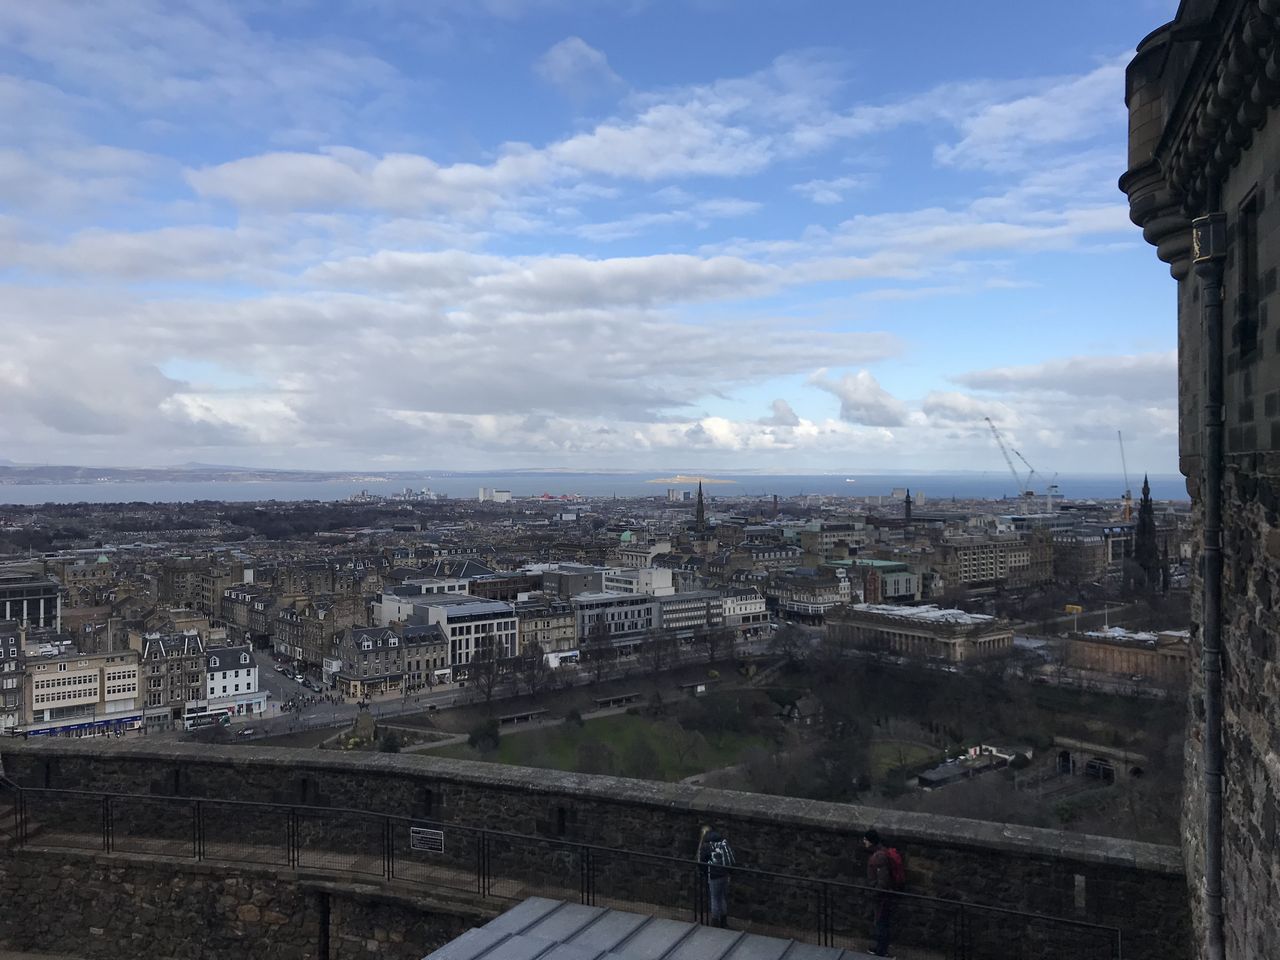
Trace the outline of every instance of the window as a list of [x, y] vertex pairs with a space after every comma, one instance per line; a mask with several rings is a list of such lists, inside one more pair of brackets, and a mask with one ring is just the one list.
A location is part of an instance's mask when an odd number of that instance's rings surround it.
[[217, 668], [219, 665], [219, 657], [212, 657], [209, 662], [211, 668]]
[[1256, 353], [1259, 321], [1259, 257], [1257, 231], [1258, 211], [1258, 195], [1253, 191], [1239, 207], [1236, 235], [1236, 262], [1237, 282], [1235, 339], [1238, 343], [1242, 359]]

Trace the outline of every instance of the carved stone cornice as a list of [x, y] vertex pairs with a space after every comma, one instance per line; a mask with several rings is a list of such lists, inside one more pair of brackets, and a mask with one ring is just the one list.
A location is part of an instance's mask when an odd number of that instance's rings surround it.
[[1280, 104], [1280, 0], [1243, 0], [1225, 24], [1214, 28], [1205, 23], [1183, 27], [1175, 22], [1162, 34], [1158, 30], [1142, 47], [1134, 62], [1157, 55], [1169, 58], [1169, 45], [1197, 42], [1196, 67], [1179, 78], [1195, 89], [1163, 91], [1163, 104], [1178, 99], [1178, 117], [1164, 117], [1166, 126], [1150, 160], [1136, 165], [1121, 178], [1120, 187], [1129, 197], [1131, 220], [1143, 228], [1144, 238], [1157, 247], [1157, 256], [1170, 264], [1173, 275], [1181, 280], [1189, 268], [1190, 220], [1206, 211], [1211, 187], [1219, 183], [1251, 144], [1255, 132], [1265, 124], [1269, 109]]

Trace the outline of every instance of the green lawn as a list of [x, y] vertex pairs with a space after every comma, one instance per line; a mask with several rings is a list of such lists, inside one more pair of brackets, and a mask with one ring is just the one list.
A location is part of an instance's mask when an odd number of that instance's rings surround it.
[[869, 746], [873, 777], [878, 781], [883, 779], [888, 770], [898, 766], [912, 766], [934, 759], [941, 760], [941, 750], [909, 741], [897, 740], [873, 740]]
[[620, 714], [587, 721], [582, 727], [567, 723], [544, 729], [502, 734], [498, 750], [483, 754], [463, 744], [432, 751], [433, 755], [573, 771], [590, 772], [672, 781], [741, 762], [750, 748], [771, 745], [765, 737], [730, 733], [708, 736], [683, 730], [671, 720], [654, 720], [636, 715]]

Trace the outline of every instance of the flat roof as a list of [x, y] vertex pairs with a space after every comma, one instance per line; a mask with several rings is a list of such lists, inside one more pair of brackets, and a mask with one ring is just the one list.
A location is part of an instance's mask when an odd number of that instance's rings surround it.
[[424, 960], [625, 960], [775, 960], [784, 956], [789, 960], [862, 960], [867, 954], [802, 942], [784, 937], [769, 936], [697, 924], [684, 920], [532, 896], [480, 928], [474, 928], [428, 956]]
[[924, 622], [977, 625], [995, 622], [996, 618], [990, 615], [972, 614], [956, 609], [943, 609], [934, 605], [914, 606], [910, 607], [884, 604], [864, 604], [851, 604], [850, 609], [854, 611]]

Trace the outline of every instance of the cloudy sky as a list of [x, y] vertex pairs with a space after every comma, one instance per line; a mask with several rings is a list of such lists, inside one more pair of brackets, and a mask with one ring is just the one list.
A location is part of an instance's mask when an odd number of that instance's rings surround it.
[[1173, 15], [1177, 0], [982, 1], [905, 4], [836, 0], [44, 0], [0, 6], [0, 459], [133, 465], [190, 461], [335, 468], [674, 467], [778, 470], [1003, 469], [984, 417], [991, 417], [1043, 475], [1118, 468], [1115, 430], [1125, 431], [1131, 468], [1165, 474], [1176, 469], [1174, 283], [1130, 223], [1115, 184], [1125, 162], [1124, 62], [1140, 37]]

